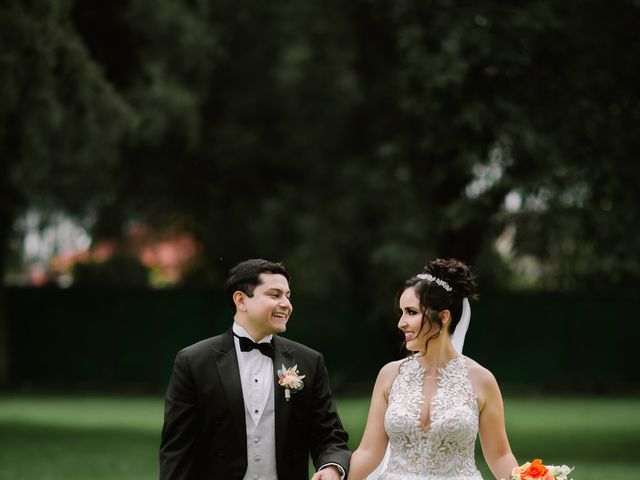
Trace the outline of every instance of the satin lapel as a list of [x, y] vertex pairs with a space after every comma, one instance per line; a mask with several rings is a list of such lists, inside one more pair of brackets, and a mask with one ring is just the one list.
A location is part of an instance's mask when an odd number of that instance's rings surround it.
[[294, 365], [294, 361], [293, 352], [287, 349], [275, 335], [273, 341], [275, 350], [274, 361], [274, 403], [275, 425], [276, 458], [278, 465], [283, 457], [287, 428], [290, 414], [291, 402], [286, 401], [283, 387], [278, 384], [278, 376], [277, 372], [283, 365], [287, 368]]
[[[233, 420], [238, 432], [239, 438], [246, 439], [246, 426], [242, 388], [236, 352], [231, 331], [224, 334], [224, 336], [219, 349], [214, 349], [214, 353], [216, 360], [216, 364], [221, 380]], [[246, 449], [246, 441], [242, 444]]]

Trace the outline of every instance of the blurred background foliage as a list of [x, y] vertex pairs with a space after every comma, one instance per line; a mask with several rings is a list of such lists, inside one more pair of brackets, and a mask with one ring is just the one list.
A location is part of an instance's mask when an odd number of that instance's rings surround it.
[[[55, 245], [45, 263], [44, 283], [84, 285], [175, 286], [219, 290], [229, 268], [242, 259], [259, 256], [284, 261], [293, 274], [295, 294], [320, 301], [328, 311], [334, 301], [346, 301], [371, 323], [388, 317], [396, 285], [433, 257], [455, 256], [475, 266], [483, 292], [552, 292], [636, 296], [640, 286], [640, 162], [640, 96], [639, 92], [640, 4], [637, 0], [560, 2], [541, 0], [519, 2], [434, 0], [279, 2], [207, 0], [5, 0], [0, 8], [0, 272], [4, 285], [29, 283], [29, 228], [42, 232], [62, 218], [76, 226], [67, 236], [84, 239], [82, 251], [64, 252]], [[4, 290], [0, 288], [0, 379], [6, 378], [9, 339]]]

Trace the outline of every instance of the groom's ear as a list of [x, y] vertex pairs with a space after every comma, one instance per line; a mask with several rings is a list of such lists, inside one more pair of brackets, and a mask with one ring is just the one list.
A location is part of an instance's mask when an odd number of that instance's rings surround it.
[[233, 294], [232, 298], [238, 312], [239, 311], [246, 311], [247, 308], [246, 303], [246, 294], [243, 292], [238, 290], [233, 293]]

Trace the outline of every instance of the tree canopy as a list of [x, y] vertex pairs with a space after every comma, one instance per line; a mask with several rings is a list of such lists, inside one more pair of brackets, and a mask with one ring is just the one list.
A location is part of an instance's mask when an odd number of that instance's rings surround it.
[[638, 223], [640, 98], [638, 91], [640, 5], [632, 0], [606, 4], [592, 0], [577, 2], [529, 1], [514, 4], [444, 0], [377, 2], [257, 2], [142, 0], [10, 0], [1, 7], [0, 112], [3, 159], [0, 243], [6, 260], [12, 222], [27, 206], [38, 205], [93, 217], [94, 239], [118, 235], [132, 219], [160, 225], [177, 224], [194, 233], [203, 247], [202, 267], [187, 281], [216, 286], [232, 264], [246, 257], [261, 256], [284, 260], [295, 274], [297, 290], [322, 297], [339, 291], [374, 309], [386, 307], [392, 287], [434, 256], [456, 256], [477, 266], [484, 288], [533, 288], [558, 290], [637, 291], [640, 281], [640, 234], [633, 227]]

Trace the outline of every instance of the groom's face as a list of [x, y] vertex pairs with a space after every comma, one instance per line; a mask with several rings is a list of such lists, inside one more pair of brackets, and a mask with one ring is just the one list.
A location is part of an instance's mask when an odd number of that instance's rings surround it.
[[281, 274], [262, 273], [260, 274], [261, 284], [255, 287], [252, 297], [246, 297], [247, 320], [253, 331], [257, 333], [261, 338], [255, 338], [258, 340], [267, 335], [271, 334], [284, 332], [286, 329], [286, 324], [292, 311], [292, 305], [290, 301], [290, 291], [287, 279]]

